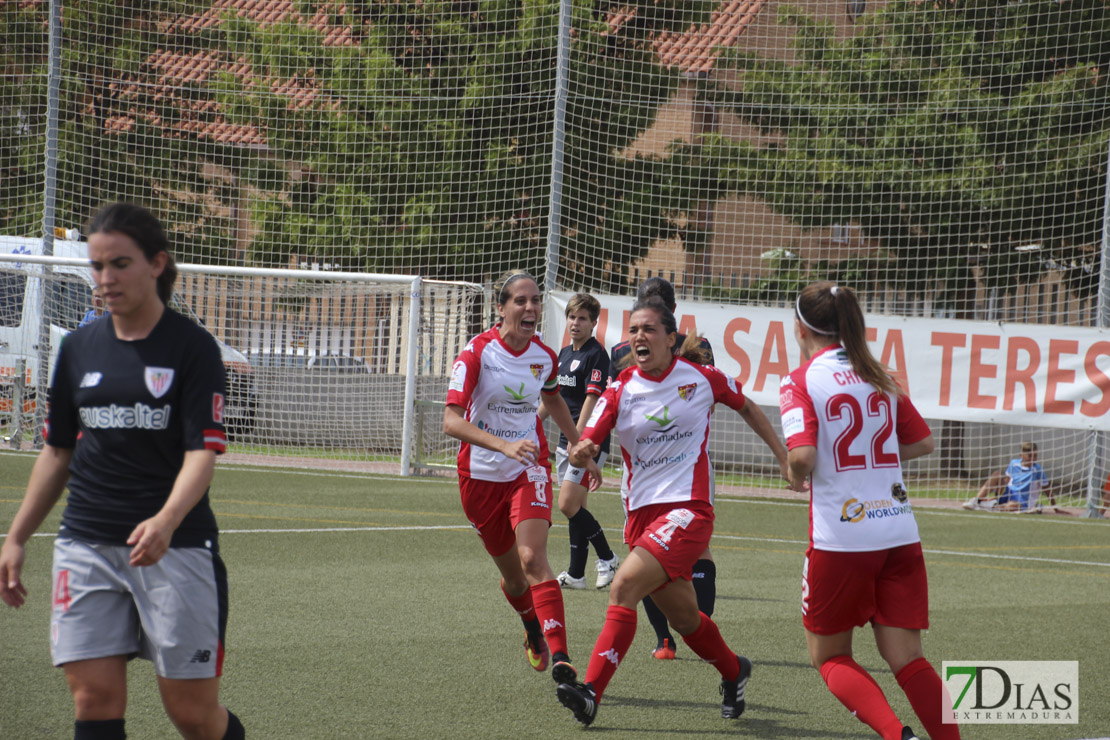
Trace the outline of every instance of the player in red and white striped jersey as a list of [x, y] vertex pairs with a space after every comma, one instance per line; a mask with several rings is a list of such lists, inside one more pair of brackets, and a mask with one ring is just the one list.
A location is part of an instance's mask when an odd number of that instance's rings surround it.
[[[661, 299], [654, 297], [636, 302], [629, 321], [630, 342], [636, 365], [623, 371], [598, 402], [580, 441], [569, 453], [573, 464], [582, 464], [594, 456], [600, 443], [615, 427], [624, 458], [628, 486], [625, 540], [631, 550], [612, 583], [605, 624], [595, 644], [584, 683], [568, 682], [558, 686], [558, 697], [584, 725], [592, 722], [605, 689], [636, 635], [637, 605], [648, 593], [694, 653], [717, 668], [722, 678], [722, 717], [737, 718], [745, 710], [744, 690], [751, 671], [751, 662], [729, 649], [713, 620], [700, 611], [691, 581], [693, 565], [711, 540], [714, 516], [710, 492], [712, 471], [706, 452], [712, 407], [719, 402], [737, 411], [772, 449], [786, 478], [786, 450], [758, 406], [748, 403], [737, 383], [714, 367], [706, 366], [693, 334], [677, 357], [672, 351], [677, 335], [675, 316]], [[686, 360], [692, 353], [699, 362]]]
[[[524, 622], [526, 655], [532, 668], [543, 672], [553, 658], [552, 676], [558, 683], [578, 677], [568, 655], [562, 593], [547, 560], [547, 540], [551, 519], [552, 488], [547, 441], [537, 415], [540, 403], [570, 441], [577, 442], [579, 436], [572, 416], [558, 389], [556, 354], [536, 337], [535, 328], [543, 307], [538, 287], [532, 277], [519, 272], [505, 280], [497, 299], [501, 323], [471, 340], [455, 362], [446, 401], [443, 432], [460, 440], [458, 471], [463, 510], [501, 574], [502, 592]], [[601, 480], [597, 465], [591, 461], [588, 466], [595, 489]]]
[[927, 580], [918, 532], [903, 480], [901, 462], [930, 453], [935, 448], [931, 432], [907, 396], [867, 349], [863, 314], [852, 290], [822, 281], [806, 287], [797, 298], [794, 331], [805, 362], [783, 379], [780, 389], [782, 424], [789, 451], [790, 478], [797, 488], [810, 481], [810, 544], [803, 570], [802, 612], [811, 662], [838, 700], [886, 740], [907, 740], [914, 733], [897, 718], [878, 685], [852, 658], [853, 629], [870, 622], [879, 649], [933, 740], [959, 739], [959, 728], [942, 720], [943, 683], [923, 654], [920, 630], [928, 627]]

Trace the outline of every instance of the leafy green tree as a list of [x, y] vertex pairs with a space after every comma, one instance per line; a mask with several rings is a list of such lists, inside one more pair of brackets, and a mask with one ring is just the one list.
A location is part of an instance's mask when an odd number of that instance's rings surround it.
[[[418, 272], [430, 277], [477, 280], [521, 267], [541, 276], [545, 268], [552, 158], [558, 3], [491, 0], [484, 2], [347, 2], [345, 14], [331, 22], [352, 28], [351, 45], [321, 45], [321, 33], [295, 22], [267, 26], [231, 18], [222, 26], [231, 56], [249, 59], [255, 74], [270, 80], [298, 79], [318, 95], [311, 105], [289, 105], [266, 90], [226, 77], [219, 98], [233, 121], [264, 121], [270, 160], [255, 160], [247, 176], [263, 196], [254, 202], [255, 258], [282, 261], [288, 253], [311, 255], [368, 270]], [[690, 203], [690, 193], [666, 185], [679, 179], [666, 158], [628, 157], [621, 153], [647, 128], [680, 79], [677, 72], [658, 68], [648, 42], [652, 32], [685, 26], [696, 13], [708, 13], [712, 2], [682, 3], [673, 0], [650, 7], [615, 31], [608, 28], [609, 2], [576, 3], [569, 80], [561, 242], [563, 284], [596, 289], [623, 285], [625, 269], [656, 240], [676, 232], [676, 215]], [[309, 17], [319, 7], [303, 2], [300, 16]]]
[[46, 100], [44, 77], [34, 74], [39, 68], [35, 60], [45, 59], [47, 38], [42, 26], [43, 12], [36, 7], [13, 3], [7, 3], [0, 7], [0, 229], [7, 234], [37, 234], [41, 232], [43, 153], [41, 145], [41, 127], [36, 127], [35, 122], [43, 118]]
[[[230, 251], [233, 233], [227, 214], [237, 193], [219, 180], [205, 175], [209, 165], [227, 166], [243, 156], [239, 149], [189, 134], [183, 117], [199, 120], [189, 104], [209, 96], [203, 81], [191, 83], [166, 78], [151, 56], [170, 47], [188, 54], [210, 48], [212, 39], [171, 31], [171, 22], [185, 10], [195, 10], [197, 5], [168, 0], [150, 0], [137, 5], [116, 0], [84, 0], [64, 6], [55, 223], [66, 227], [81, 226], [98, 206], [110, 200], [125, 199], [143, 202], [164, 220], [175, 246], [184, 259], [202, 261]], [[48, 23], [47, 3], [5, 5], [1, 15], [6, 21], [2, 54], [5, 69], [18, 71], [5, 79], [0, 106], [4, 135], [0, 137], [0, 165], [3, 169], [3, 228], [6, 233], [33, 235], [40, 233], [44, 164]]]
[[[804, 228], [820, 228], [852, 222], [887, 255], [905, 289], [929, 289], [939, 280], [953, 298], [973, 283], [972, 263], [980, 263], [988, 286], [1011, 290], [1019, 280], [1033, 281], [1048, 262], [1078, 266], [1072, 289], [1090, 292], [1093, 255], [1088, 247], [1100, 241], [1110, 119], [1110, 7], [1104, 0], [1065, 2], [926, 2], [895, 0], [863, 19], [853, 37], [837, 41], [832, 27], [785, 7], [779, 20], [796, 28], [796, 63], [787, 63], [734, 53], [733, 62], [744, 80], [739, 91], [716, 88], [715, 100], [763, 133], [777, 137], [777, 145], [762, 148], [718, 138], [701, 152], [715, 172], [714, 190], [754, 195]], [[820, 271], [834, 276], [841, 266], [823, 264]], [[1014, 248], [1037, 242], [1041, 251], [1021, 251]]]

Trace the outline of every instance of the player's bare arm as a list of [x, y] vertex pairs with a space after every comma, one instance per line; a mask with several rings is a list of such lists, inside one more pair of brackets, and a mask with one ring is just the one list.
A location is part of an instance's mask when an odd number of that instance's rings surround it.
[[214, 475], [216, 451], [205, 449], [186, 451], [181, 469], [175, 480], [174, 486], [166, 502], [158, 514], [138, 524], [128, 537], [127, 544], [133, 546], [130, 556], [130, 565], [135, 566], [144, 566], [156, 564], [168, 551], [173, 533], [185, 517], [197, 504], [208, 489]]
[[779, 463], [780, 473], [792, 489], [800, 492], [805, 490], [804, 485], [804, 475], [801, 484], [796, 483], [789, 470], [788, 454], [784, 444], [775, 433], [773, 428], [766, 416], [758, 406], [745, 397], [745, 402], [739, 413], [745, 421], [760, 437], [769, 447]]
[[803, 490], [807, 479], [815, 467], [816, 461], [816, 448], [812, 446], [801, 446], [790, 450], [787, 457], [788, 463], [789, 480], [792, 488], [799, 491]]
[[27, 591], [20, 578], [25, 555], [25, 544], [40, 526], [61, 496], [69, 476], [69, 464], [73, 454], [73, 449], [58, 448], [47, 444], [38, 455], [32, 471], [24, 498], [0, 550], [0, 600], [12, 607], [20, 607], [24, 602]]
[[935, 441], [931, 434], [920, 441], [907, 445], [899, 445], [899, 454], [902, 461], [907, 461], [930, 454], [935, 450]]
[[[549, 394], [544, 392], [541, 396], [541, 402], [547, 410], [549, 415], [557, 424], [568, 441], [568, 450], [579, 442], [580, 433], [567, 406], [565, 401], [559, 393]], [[575, 467], [585, 467], [595, 482], [590, 490], [594, 490], [600, 485], [602, 478], [601, 472], [593, 458], [597, 453], [597, 447], [588, 459], [580, 464], [570, 457], [571, 461]], [[590, 418], [583, 413], [580, 417]]]
[[509, 442], [478, 428], [465, 419], [463, 408], [450, 403], [445, 409], [443, 428], [444, 433], [454, 438], [504, 455], [525, 464], [531, 465], [537, 463], [539, 452], [538, 446], [533, 440], [525, 439]]
[[584, 431], [600, 396], [597, 394], [589, 393], [583, 402], [577, 425], [577, 429], [580, 437]]

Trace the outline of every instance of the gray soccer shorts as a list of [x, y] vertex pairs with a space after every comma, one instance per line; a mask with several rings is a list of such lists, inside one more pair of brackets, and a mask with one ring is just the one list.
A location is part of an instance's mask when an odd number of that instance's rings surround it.
[[206, 548], [171, 548], [155, 565], [134, 567], [128, 564], [131, 547], [89, 543], [61, 537], [55, 541], [53, 568], [53, 602], [50, 634], [52, 659], [55, 667], [73, 661], [122, 655], [152, 660], [158, 675], [169, 679], [201, 679], [221, 676], [224, 653], [223, 644], [227, 618], [227, 576], [220, 555]]
[[[569, 456], [566, 448], [561, 447], [556, 449], [556, 480], [561, 484], [564, 480], [568, 470], [572, 467], [569, 462]], [[608, 456], [608, 452], [600, 452], [595, 459], [599, 468], [603, 468]]]

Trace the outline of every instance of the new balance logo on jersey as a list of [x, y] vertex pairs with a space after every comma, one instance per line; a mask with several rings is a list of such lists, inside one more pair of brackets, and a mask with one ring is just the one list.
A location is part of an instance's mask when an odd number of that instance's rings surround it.
[[614, 649], [610, 648], [610, 649], [597, 655], [604, 658], [608, 660], [615, 665], [619, 665], [620, 660], [620, 656]]
[[542, 632], [547, 633], [555, 629], [564, 627], [564, 625], [555, 619], [545, 619], [542, 624]]
[[210, 661], [211, 655], [211, 650], [196, 650], [189, 663], [206, 663]]
[[168, 428], [172, 409], [170, 405], [159, 408], [153, 408], [142, 403], [137, 403], [133, 406], [118, 406], [114, 404], [101, 407], [87, 407], [79, 409], [79, 415], [82, 422], [88, 429], [130, 429], [163, 430]]
[[79, 387], [82, 388], [94, 387], [98, 385], [102, 378], [102, 373], [98, 372], [87, 372], [83, 377], [80, 383]]

